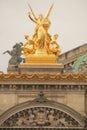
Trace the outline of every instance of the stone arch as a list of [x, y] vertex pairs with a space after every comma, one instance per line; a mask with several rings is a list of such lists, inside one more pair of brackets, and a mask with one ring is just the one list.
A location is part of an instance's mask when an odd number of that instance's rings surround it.
[[22, 103], [16, 106], [11, 108], [1, 115], [0, 120], [0, 127], [26, 127], [30, 128], [37, 127], [41, 128], [45, 127], [49, 128], [50, 127], [57, 128], [61, 127], [62, 128], [68, 127], [66, 128], [83, 128], [84, 126], [84, 118], [78, 113], [69, 107], [66, 106], [60, 103], [59, 103], [52, 101], [49, 100], [45, 98], [43, 94], [42, 93], [39, 97], [32, 101], [28, 101], [24, 103]]

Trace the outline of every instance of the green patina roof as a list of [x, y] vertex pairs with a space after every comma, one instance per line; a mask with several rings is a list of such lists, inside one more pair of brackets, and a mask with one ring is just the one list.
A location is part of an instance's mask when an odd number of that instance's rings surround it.
[[81, 64], [82, 65], [84, 61], [87, 61], [87, 54], [84, 55], [80, 57], [74, 62], [73, 67], [77, 73], [78, 72], [79, 72], [81, 68]]

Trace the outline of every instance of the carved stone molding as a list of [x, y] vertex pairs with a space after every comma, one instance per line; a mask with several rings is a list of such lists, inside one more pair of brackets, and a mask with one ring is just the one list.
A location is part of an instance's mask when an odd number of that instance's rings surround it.
[[87, 75], [86, 75], [83, 73], [74, 74], [70, 72], [64, 75], [60, 73], [51, 74], [49, 73], [42, 73], [44, 74], [35, 73], [29, 74], [25, 73], [17, 74], [13, 72], [9, 73], [10, 74], [5, 74], [2, 72], [0, 72], [0, 81], [4, 80], [5, 81], [10, 81], [10, 80], [14, 81], [15, 79], [15, 81], [24, 80], [29, 81], [27, 80], [34, 81], [32, 80], [36, 81], [34, 80], [42, 81], [40, 80], [44, 81], [48, 80], [49, 81], [53, 81], [51, 80], [57, 81], [55, 80], [59, 81], [57, 80], [64, 81], [71, 81], [69, 80], [74, 81], [83, 81], [87, 82]]
[[83, 128], [84, 126], [84, 118], [82, 116], [72, 109], [62, 104], [52, 101], [48, 100], [44, 95], [42, 92], [41, 92], [37, 98], [32, 101], [29, 101], [18, 105], [10, 109], [3, 114], [1, 115], [0, 120], [0, 126], [3, 127], [25, 127], [25, 126], [30, 128], [31, 127], [52, 127], [57, 128], [61, 127], [67, 128], [65, 127], [76, 128]]
[[16, 113], [10, 117], [5, 121], [4, 122], [1, 126], [8, 127], [19, 126], [23, 127], [21, 126], [37, 127], [44, 127], [44, 126], [48, 127], [52, 126], [50, 127], [78, 127], [76, 128], [80, 127], [81, 127], [81, 126], [78, 121], [77, 121], [69, 115], [65, 113], [60, 110], [55, 109], [48, 107], [34, 107], [32, 108], [26, 109], [21, 111], [17, 113]]

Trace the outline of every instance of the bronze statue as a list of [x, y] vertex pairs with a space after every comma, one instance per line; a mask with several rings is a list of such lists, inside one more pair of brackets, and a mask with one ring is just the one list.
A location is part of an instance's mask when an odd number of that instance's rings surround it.
[[11, 57], [11, 59], [9, 61], [9, 65], [13, 65], [18, 66], [23, 60], [23, 58], [21, 56], [21, 46], [24, 44], [20, 42], [21, 43], [17, 43], [12, 47], [14, 48], [10, 51], [8, 50], [3, 53], [4, 54], [8, 53]]

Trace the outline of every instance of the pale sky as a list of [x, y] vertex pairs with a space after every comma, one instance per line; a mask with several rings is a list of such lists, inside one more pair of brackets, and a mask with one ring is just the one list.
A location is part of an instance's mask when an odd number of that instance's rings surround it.
[[34, 27], [36, 26], [33, 22], [32, 23], [28, 17], [29, 8], [28, 7], [27, 3], [28, 1], [31, 5], [37, 16], [42, 13], [44, 15], [45, 15], [50, 5], [54, 2], [54, 6], [50, 16], [49, 18], [51, 22], [51, 26], [49, 30], [49, 32], [52, 36], [57, 33], [59, 35], [58, 42], [61, 48], [62, 52], [62, 53], [72, 49], [83, 44], [87, 43], [87, 0], [0, 0], [0, 47], [0, 71], [4, 71], [2, 72], [6, 73], [7, 68], [10, 57], [8, 54], [3, 55], [2, 53], [7, 50], [12, 50], [13, 45], [18, 42], [23, 42], [25, 41], [24, 36], [26, 34], [30, 35], [32, 38], [32, 36], [34, 32]]

